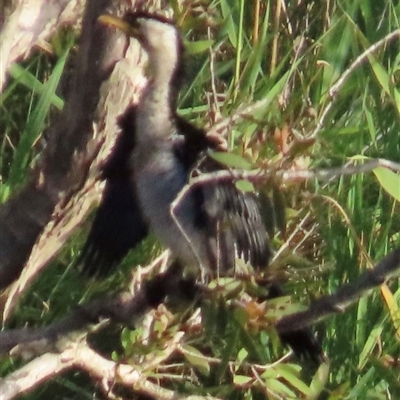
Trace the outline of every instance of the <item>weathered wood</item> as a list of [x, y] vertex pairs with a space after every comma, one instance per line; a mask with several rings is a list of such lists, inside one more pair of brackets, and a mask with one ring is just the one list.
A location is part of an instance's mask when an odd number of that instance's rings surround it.
[[47, 135], [48, 141], [39, 161], [34, 167], [28, 184], [15, 194], [0, 209], [0, 288], [5, 288], [19, 276], [23, 267], [27, 261], [22, 277], [0, 298], [0, 308], [7, 302], [4, 319], [24, 289], [55, 254], [82, 219], [87, 211], [100, 194], [98, 180], [100, 168], [113, 145], [118, 132], [116, 119], [135, 98], [143, 86], [142, 63], [139, 46], [134, 40], [130, 47], [127, 37], [100, 25], [97, 21], [99, 15], [106, 12], [119, 13], [121, 6], [119, 1], [105, 0], [88, 0], [83, 20], [79, 51], [76, 60], [76, 64], [64, 108], [54, 121]]
[[0, 21], [0, 91], [2, 91], [7, 80], [7, 72], [10, 66], [19, 59], [27, 57], [31, 52], [34, 45], [48, 40], [60, 26], [71, 26], [75, 28], [79, 27], [81, 23], [83, 11], [87, 0], [15, 0], [10, 2], [10, 5], [2, 10], [4, 14], [4, 19]]

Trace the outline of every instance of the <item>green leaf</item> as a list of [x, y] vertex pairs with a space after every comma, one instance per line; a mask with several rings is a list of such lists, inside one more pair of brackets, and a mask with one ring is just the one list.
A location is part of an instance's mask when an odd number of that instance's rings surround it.
[[265, 384], [271, 391], [285, 399], [297, 399], [299, 398], [294, 391], [290, 389], [287, 385], [277, 379], [266, 379]]
[[246, 180], [238, 180], [235, 184], [236, 188], [241, 191], [244, 192], [248, 192], [252, 193], [256, 190], [255, 189], [252, 183]]
[[309, 395], [308, 399], [318, 399], [320, 394], [324, 389], [329, 378], [329, 374], [330, 368], [329, 364], [325, 362], [320, 365], [313, 378], [310, 384], [309, 390]]
[[372, 380], [375, 374], [375, 368], [371, 367], [363, 376], [360, 376], [356, 384], [349, 393], [346, 399], [352, 399], [356, 400], [361, 399], [366, 399], [369, 386], [368, 383], [371, 379]]
[[306, 138], [299, 140], [297, 139], [291, 144], [290, 149], [290, 155], [291, 157], [295, 157], [297, 155], [301, 155], [305, 153], [315, 144], [315, 139], [311, 138]]
[[217, 382], [221, 382], [227, 370], [229, 361], [230, 361], [235, 350], [239, 335], [239, 330], [233, 330], [230, 335], [226, 335], [225, 339], [226, 343], [222, 351], [220, 356], [221, 362], [217, 367], [215, 373], [215, 378]]
[[237, 43], [237, 34], [235, 25], [232, 16], [233, 14], [233, 10], [226, 0], [221, 0], [220, 4], [223, 18], [226, 20], [226, 26], [225, 26], [231, 44], [235, 47]]
[[269, 27], [269, 15], [271, 6], [268, 2], [262, 19], [263, 21], [259, 39], [256, 45], [247, 48], [249, 54], [248, 57], [243, 57], [245, 65], [242, 69], [240, 80], [240, 91], [246, 93], [253, 93], [259, 79], [263, 77], [265, 73], [265, 68], [263, 65], [265, 54], [265, 49], [269, 45], [268, 41], [271, 37], [267, 34]]
[[65, 64], [69, 53], [67, 50], [64, 55], [58, 60], [48, 81], [44, 84], [44, 88], [40, 96], [36, 106], [30, 115], [15, 152], [13, 162], [10, 169], [9, 181], [10, 185], [15, 186], [23, 181], [30, 161], [32, 147], [39, 137], [45, 127], [45, 120], [51, 107], [55, 92], [64, 69]]
[[358, 367], [360, 370], [363, 369], [369, 360], [377, 344], [380, 340], [382, 332], [384, 328], [383, 321], [379, 320], [377, 324], [373, 328], [370, 333], [359, 355]]
[[240, 364], [247, 358], [248, 354], [247, 350], [244, 348], [243, 348], [239, 350], [237, 357], [237, 362]]
[[210, 372], [210, 366], [208, 361], [206, 358], [200, 351], [193, 347], [189, 345], [184, 345], [182, 349], [184, 356], [190, 364], [197, 368], [202, 375], [208, 376]]
[[391, 77], [388, 73], [386, 69], [378, 61], [373, 55], [369, 55], [368, 57], [371, 66], [374, 72], [376, 77], [382, 88], [390, 97], [393, 97], [398, 113], [400, 113], [400, 93], [391, 83]]
[[242, 386], [243, 385], [245, 385], [253, 381], [254, 378], [243, 375], [235, 375], [233, 378], [233, 380], [234, 384]]
[[259, 95], [263, 101], [263, 107], [257, 110], [252, 114], [257, 117], [259, 113], [265, 113], [269, 109], [272, 102], [274, 100], [281, 94], [291, 76], [291, 71], [287, 71], [287, 72], [283, 74], [281, 78], [271, 87], [267, 85], [263, 85], [260, 91]]
[[185, 42], [185, 51], [187, 55], [194, 55], [202, 53], [208, 50], [213, 46], [214, 42], [214, 40], [197, 40], [199, 41], [189, 42]]
[[[396, 393], [400, 393], [400, 382], [398, 372], [398, 368], [389, 367], [382, 362], [382, 360], [378, 360], [372, 357], [369, 361], [375, 368], [379, 374], [383, 378], [382, 380], [393, 389], [396, 390]], [[381, 397], [385, 399], [387, 397]]]
[[346, 127], [341, 127], [341, 128], [337, 130], [337, 134], [340, 135], [347, 135], [360, 134], [360, 127], [358, 126], [348, 126], [350, 127], [344, 126]]
[[[46, 90], [46, 85], [41, 82], [31, 73], [29, 71], [18, 64], [13, 64], [7, 72], [19, 83], [24, 85], [33, 91], [40, 96], [44, 95]], [[53, 106], [60, 110], [64, 107], [64, 101], [54, 93], [51, 97], [51, 102]]]
[[248, 313], [239, 308], [235, 310], [235, 321], [234, 319], [235, 326], [240, 334], [240, 338], [242, 346], [244, 347], [249, 354], [249, 358], [254, 359], [263, 364], [267, 364], [269, 360], [267, 358], [263, 347], [260, 343], [248, 330], [245, 325], [246, 321], [248, 318]]
[[244, 158], [238, 155], [232, 153], [224, 152], [209, 152], [210, 156], [215, 160], [222, 164], [223, 164], [228, 167], [233, 168], [245, 170], [249, 170], [253, 169], [253, 164]]
[[370, 134], [372, 140], [375, 141], [377, 134], [377, 133], [373, 116], [372, 112], [368, 109], [370, 108], [365, 107], [364, 109], [364, 113], [367, 121], [368, 130]]
[[7, 200], [11, 193], [11, 189], [9, 185], [4, 183], [3, 182], [0, 186], [0, 204], [4, 203]]
[[385, 191], [395, 199], [400, 202], [400, 175], [386, 168], [379, 167], [373, 170], [373, 172], [377, 178], [380, 184]]
[[283, 378], [295, 388], [306, 396], [309, 394], [309, 388], [307, 384], [305, 384], [302, 380], [298, 378], [299, 371], [299, 367], [294, 365], [288, 364], [278, 364], [276, 368], [279, 375]]

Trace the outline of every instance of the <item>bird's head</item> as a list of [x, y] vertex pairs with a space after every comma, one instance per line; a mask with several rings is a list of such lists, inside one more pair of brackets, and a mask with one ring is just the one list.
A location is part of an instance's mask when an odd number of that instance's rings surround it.
[[104, 24], [121, 30], [129, 36], [137, 39], [149, 56], [149, 62], [154, 68], [155, 64], [166, 69], [169, 66], [175, 66], [179, 63], [183, 50], [182, 40], [177, 28], [171, 20], [161, 16], [140, 12], [128, 12], [121, 18], [108, 15], [103, 15], [99, 17], [99, 21]]

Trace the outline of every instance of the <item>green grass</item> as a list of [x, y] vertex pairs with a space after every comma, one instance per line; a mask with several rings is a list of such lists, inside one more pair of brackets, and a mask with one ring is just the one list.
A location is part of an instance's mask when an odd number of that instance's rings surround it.
[[[353, 70], [333, 99], [329, 95], [329, 89], [347, 70], [354, 60], [370, 46], [400, 27], [400, 6], [393, 0], [382, 2], [372, 0], [319, 2], [286, 2], [286, 9], [277, 10], [276, 2], [261, 0], [258, 15], [255, 1], [220, 0], [211, 2], [206, 10], [175, 6], [177, 20], [182, 22], [189, 52], [187, 85], [180, 98], [180, 113], [200, 125], [233, 115], [239, 107], [265, 99], [264, 106], [251, 112], [232, 128], [228, 138], [232, 151], [258, 166], [282, 160], [283, 167], [329, 168], [369, 157], [400, 161], [400, 105], [398, 83], [400, 71], [400, 39], [394, 40], [379, 49]], [[325, 182], [289, 183], [276, 182], [274, 203], [278, 225], [286, 208], [286, 232], [277, 231], [273, 239], [274, 249], [278, 250], [292, 234], [292, 240], [271, 267], [280, 274], [287, 270], [287, 292], [293, 295], [295, 303], [308, 304], [310, 296], [332, 293], [343, 284], [352, 281], [400, 243], [400, 203], [396, 195], [396, 184], [400, 193], [399, 177], [366, 173]], [[260, 373], [260, 379], [268, 390], [269, 398], [383, 399], [400, 397], [399, 368], [387, 360], [399, 358], [399, 314], [393, 314], [400, 303], [400, 288], [395, 280], [385, 289], [377, 290], [342, 314], [328, 318], [319, 328], [330, 363], [329, 372], [321, 369], [318, 376], [294, 363], [278, 364]], [[273, 363], [284, 352], [271, 325], [277, 307], [272, 302], [262, 330], [252, 325], [242, 310], [224, 304], [226, 300], [251, 289], [240, 287], [203, 305], [204, 330], [200, 336], [187, 334], [187, 353], [176, 360], [177, 371], [191, 371], [193, 380], [186, 383], [161, 372], [151, 371], [171, 386], [187, 393], [200, 393], [200, 388], [222, 398], [231, 399], [265, 399], [262, 385], [254, 383], [249, 365]], [[0, 160], [2, 175], [1, 198], [2, 202], [25, 180], [29, 164], [38, 154], [37, 141], [52, 115], [49, 110], [62, 107], [62, 100], [56, 94], [56, 84], [63, 76], [65, 59], [62, 55], [50, 63], [43, 54], [34, 56], [23, 65], [12, 67], [10, 83], [0, 98], [2, 132]], [[132, 254], [120, 271], [103, 283], [92, 283], [88, 286], [70, 266], [83, 242], [83, 235], [78, 234], [38, 280], [13, 316], [12, 326], [45, 325], [64, 315], [73, 306], [100, 292], [121, 288], [130, 265], [148, 260], [152, 244], [145, 245], [140, 255]], [[179, 329], [186, 314], [177, 312], [175, 320], [167, 327], [159, 327], [154, 341], [145, 349], [140, 343], [142, 331], [122, 330], [122, 343], [115, 346], [114, 358], [137, 361], [137, 354], [158, 353], [169, 336]], [[69, 373], [24, 398], [52, 398], [58, 388], [66, 395], [90, 398], [92, 388], [84, 376]], [[331, 101], [332, 107], [312, 146], [304, 146], [289, 160], [280, 153], [275, 133], [288, 131], [290, 140], [308, 137], [314, 132], [318, 119]], [[19, 361], [8, 361], [0, 367], [3, 375], [18, 367]], [[213, 364], [206, 357], [220, 358], [221, 363]], [[389, 306], [390, 294], [396, 306]], [[119, 337], [119, 332], [110, 332], [113, 338]], [[262, 188], [272, 195], [271, 187]]]

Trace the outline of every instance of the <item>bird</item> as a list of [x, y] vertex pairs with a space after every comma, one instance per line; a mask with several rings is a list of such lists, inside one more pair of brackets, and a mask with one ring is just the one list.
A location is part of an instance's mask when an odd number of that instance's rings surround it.
[[[221, 150], [218, 141], [177, 114], [177, 101], [183, 74], [183, 42], [178, 29], [172, 21], [162, 16], [140, 12], [127, 12], [122, 19], [105, 14], [98, 19], [102, 23], [119, 29], [129, 36], [137, 39], [148, 57], [148, 81], [134, 110], [125, 114], [119, 122], [122, 130], [121, 144], [125, 135], [131, 135], [128, 148], [123, 151], [116, 146], [117, 157], [111, 158], [104, 172], [106, 183], [104, 195], [81, 257], [90, 273], [96, 272], [96, 260], [100, 262], [100, 269], [104, 271], [112, 270], [125, 254], [151, 231], [170, 250], [175, 260], [191, 274], [201, 276], [201, 280], [231, 273], [235, 268], [236, 258], [242, 259], [256, 269], [267, 268], [272, 253], [266, 228], [264, 224], [257, 195], [239, 190], [233, 181], [215, 181], [189, 188], [172, 211], [172, 206], [177, 197], [190, 182], [191, 178], [203, 173], [211, 173], [228, 168], [212, 157], [212, 152]], [[300, 354], [307, 354], [316, 359], [321, 357], [322, 349], [309, 330], [305, 330], [307, 340], [300, 346], [291, 346]], [[130, 215], [125, 224], [120, 216], [112, 224], [122, 229], [111, 238], [106, 224], [120, 211], [114, 207], [113, 197], [120, 195], [131, 207], [121, 207], [123, 215]], [[115, 166], [123, 168], [122, 178], [115, 175]], [[127, 234], [128, 240], [119, 243], [122, 234]], [[288, 336], [288, 344], [296, 339], [296, 330], [293, 337]], [[124, 186], [127, 193], [120, 192]]]
[[233, 270], [236, 257], [242, 258], [256, 268], [267, 267], [271, 253], [267, 234], [260, 212], [257, 196], [252, 193], [242, 193], [233, 182], [217, 182], [191, 189], [176, 208], [174, 216], [171, 211], [171, 205], [184, 186], [188, 184], [194, 170], [198, 173], [217, 171], [225, 167], [208, 155], [209, 150], [217, 150], [217, 143], [209, 138], [204, 131], [176, 116], [176, 103], [182, 79], [183, 64], [182, 60], [183, 44], [179, 31], [171, 21], [165, 18], [140, 12], [126, 14], [123, 20], [108, 16], [101, 17], [101, 22], [116, 26], [128, 34], [137, 38], [148, 56], [148, 82], [137, 105], [135, 124], [135, 146], [132, 157], [133, 179], [140, 208], [151, 230], [189, 270], [200, 271], [202, 276], [213, 276]]

